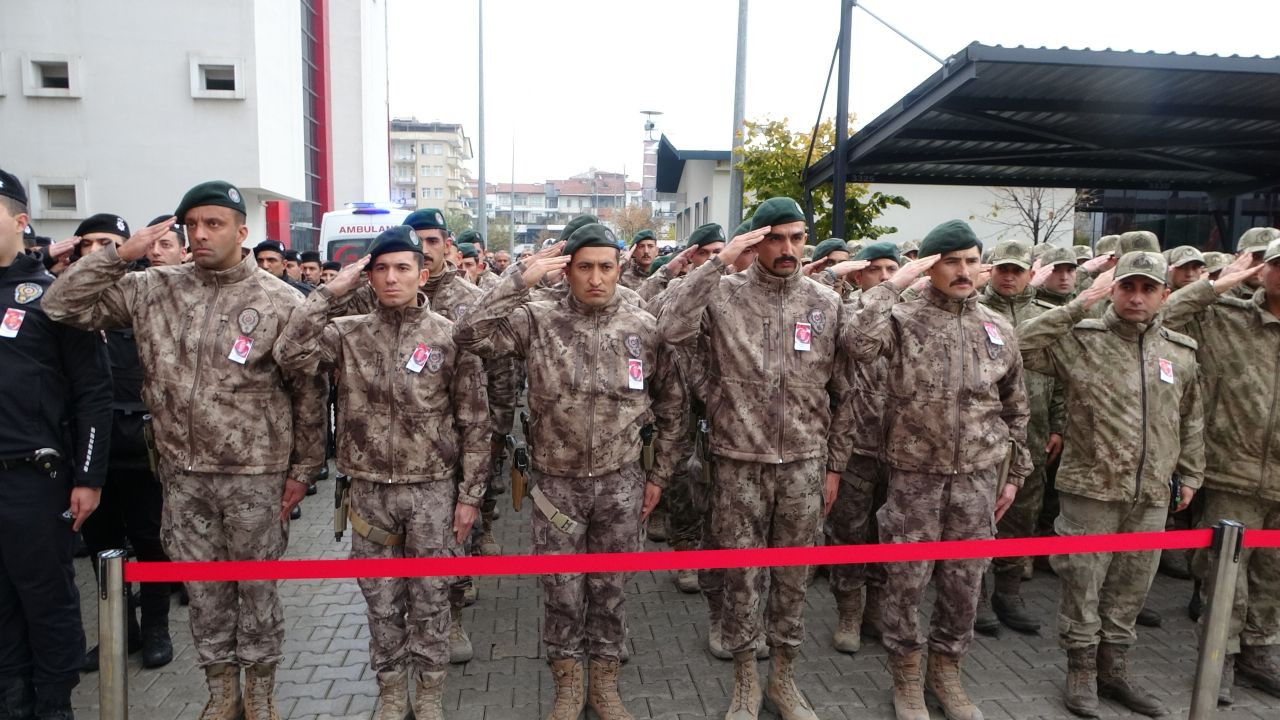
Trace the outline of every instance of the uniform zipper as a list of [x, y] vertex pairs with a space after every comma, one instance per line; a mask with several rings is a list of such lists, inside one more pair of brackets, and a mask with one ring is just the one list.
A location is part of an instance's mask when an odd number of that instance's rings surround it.
[[1274, 427], [1277, 399], [1280, 395], [1280, 364], [1273, 374], [1273, 382], [1272, 401], [1269, 412], [1260, 468], [1259, 483], [1260, 490], [1264, 479], [1270, 452], [1271, 439], [1274, 434]]
[[[589, 394], [589, 422], [587, 444], [588, 477], [594, 477], [594, 456], [593, 447], [596, 398], [600, 388], [592, 388]], [[600, 339], [599, 334], [599, 312], [594, 314], [594, 333], [591, 348], [591, 357], [592, 371], [590, 377], [598, 379], [598, 359]]]
[[194, 407], [202, 376], [201, 370], [203, 362], [203, 356], [206, 351], [205, 345], [212, 316], [217, 309], [221, 288], [221, 284], [214, 280], [215, 293], [213, 301], [206, 306], [206, 312], [196, 353], [197, 361], [192, 388], [188, 402], [188, 422], [187, 426], [188, 440], [188, 463], [186, 471], [191, 472], [194, 467], [194, 435], [195, 431], [194, 416]]
[[1141, 395], [1142, 420], [1141, 424], [1142, 436], [1138, 467], [1135, 482], [1134, 505], [1138, 503], [1141, 497], [1142, 475], [1144, 469], [1147, 450], [1147, 436], [1148, 432], [1147, 423], [1147, 382], [1145, 369], [1144, 336], [1140, 334], [1137, 342]]
[[[397, 427], [397, 409], [398, 403], [394, 397], [389, 397], [390, 403], [390, 429], [388, 442], [389, 456], [391, 471], [389, 480], [396, 477], [396, 463], [395, 440], [396, 434], [393, 429]], [[395, 342], [392, 347], [399, 351], [401, 346], [402, 336], [402, 317], [397, 316], [395, 326]], [[394, 395], [394, 373], [389, 377], [390, 395]], [[402, 372], [397, 365], [393, 365], [396, 369], [391, 372], [396, 373]], [[391, 362], [398, 363], [398, 355]], [[406, 382], [410, 374], [405, 370]]]
[[[785, 407], [787, 392], [786, 380], [787, 376], [786, 357], [795, 357], [794, 349], [790, 355], [779, 352], [779, 369], [778, 422], [778, 443], [777, 448], [779, 465], [784, 462], [783, 451], [785, 444]], [[780, 329], [785, 327], [785, 295], [779, 287], [777, 302], [777, 311], [780, 324]], [[780, 347], [786, 347], [780, 343]]]
[[956, 346], [959, 350], [960, 364], [958, 380], [955, 384], [956, 389], [955, 402], [955, 421], [954, 426], [956, 430], [954, 444], [954, 453], [952, 471], [958, 473], [960, 454], [960, 447], [962, 439], [961, 424], [962, 409], [961, 404], [961, 390], [963, 386], [965, 375], [965, 357], [967, 353], [962, 349], [966, 347], [966, 335], [964, 329], [962, 310], [956, 315], [959, 338]]

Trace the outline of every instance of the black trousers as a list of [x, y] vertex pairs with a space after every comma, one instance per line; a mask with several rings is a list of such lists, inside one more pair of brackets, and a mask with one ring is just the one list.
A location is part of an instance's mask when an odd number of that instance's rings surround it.
[[70, 506], [70, 470], [65, 468], [54, 479], [32, 467], [23, 466], [9, 470], [0, 470], [0, 679], [31, 679], [39, 695], [48, 697], [68, 693], [77, 683], [86, 645], [72, 560], [73, 532], [59, 516]]
[[[93, 557], [103, 550], [124, 548], [126, 540], [133, 546], [137, 560], [147, 562], [164, 562], [168, 560], [160, 540], [163, 490], [160, 482], [145, 463], [145, 459], [119, 462], [113, 458], [110, 463], [99, 506], [82, 527], [82, 535]], [[170, 588], [169, 583], [144, 583], [141, 588], [141, 612], [143, 625], [167, 622]]]

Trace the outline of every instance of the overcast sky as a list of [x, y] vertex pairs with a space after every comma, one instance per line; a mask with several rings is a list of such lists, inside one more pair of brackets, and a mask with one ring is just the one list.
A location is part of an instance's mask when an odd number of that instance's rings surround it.
[[[641, 177], [643, 110], [661, 110], [657, 127], [680, 149], [729, 149], [731, 139], [737, 0], [648, 0], [624, 3], [611, 0], [484, 0], [487, 182], [511, 180], [514, 141], [515, 179], [521, 183], [560, 178], [595, 167]], [[953, 55], [969, 43], [1128, 50], [1274, 57], [1280, 54], [1280, 3], [1275, 0], [1057, 0], [868, 0], [867, 7], [939, 56]], [[462, 123], [478, 154], [477, 0], [388, 0], [391, 115]], [[746, 118], [787, 118], [795, 129], [809, 129], [816, 117], [839, 25], [839, 0], [749, 0]], [[860, 125], [869, 122], [938, 68], [937, 62], [855, 8], [850, 106]], [[834, 77], [824, 116], [831, 116], [835, 93]]]

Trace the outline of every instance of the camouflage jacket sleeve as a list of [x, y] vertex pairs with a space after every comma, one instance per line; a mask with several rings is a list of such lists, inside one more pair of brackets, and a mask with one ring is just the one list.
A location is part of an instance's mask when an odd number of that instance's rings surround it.
[[1062, 435], [1065, 428], [1066, 417], [1065, 394], [1065, 386], [1060, 379], [1055, 378], [1049, 406], [1049, 433]]
[[649, 384], [654, 420], [654, 466], [648, 476], [648, 481], [665, 489], [675, 472], [676, 465], [685, 459], [681, 454], [691, 401], [679, 376], [674, 349], [664, 345], [659, 348], [657, 373]]
[[891, 317], [894, 305], [899, 302], [900, 293], [892, 283], [887, 281], [868, 290], [861, 295], [861, 306], [858, 310], [843, 314], [840, 325], [840, 350], [857, 362], [870, 362], [878, 357], [891, 355], [896, 351], [897, 341]]
[[1082, 301], [1077, 299], [1063, 306], [1049, 310], [1020, 324], [1017, 330], [1024, 368], [1051, 376], [1062, 382], [1068, 380], [1067, 371], [1070, 363], [1064, 358], [1061, 340], [1067, 336], [1076, 323], [1085, 318], [1086, 312]]
[[[363, 315], [374, 311], [377, 307], [377, 298], [371, 286], [366, 283], [338, 298], [334, 298], [330, 293], [330, 301], [326, 311], [328, 319], [353, 315]], [[321, 285], [317, 290], [325, 287]]]
[[517, 272], [503, 277], [502, 281], [475, 301], [471, 310], [454, 324], [454, 339], [463, 350], [486, 359], [493, 359], [511, 356], [524, 358], [531, 334], [531, 317], [525, 305], [529, 300], [530, 289], [524, 284], [523, 276]]
[[636, 292], [647, 302], [658, 295], [666, 289], [669, 283], [672, 278], [672, 274], [667, 265], [663, 265], [654, 273], [648, 277], [636, 288]]
[[695, 346], [700, 333], [704, 312], [714, 296], [723, 275], [725, 264], [718, 256], [714, 256], [700, 267], [688, 274], [678, 287], [670, 291], [658, 319], [658, 329], [663, 341], [676, 346]]
[[1201, 382], [1188, 383], [1181, 399], [1180, 410], [1181, 423], [1180, 428], [1180, 452], [1176, 467], [1178, 474], [1184, 486], [1198, 489], [1202, 486], [1206, 462], [1205, 452], [1204, 422], [1201, 392]]
[[[837, 350], [837, 357], [831, 383], [835, 400], [835, 407], [828, 431], [828, 452], [826, 469], [830, 472], [842, 473], [847, 467], [852, 453], [856, 425], [854, 415], [854, 404], [848, 401], [848, 394], [851, 388], [848, 378], [849, 359], [842, 350]], [[842, 313], [850, 313], [854, 311], [848, 304], [842, 308]]]
[[1199, 344], [1204, 344], [1204, 337], [1200, 336], [1200, 325], [1193, 321], [1201, 317], [1206, 310], [1218, 303], [1219, 295], [1206, 279], [1191, 284], [1175, 292], [1170, 296], [1161, 313], [1162, 326], [1189, 335]]
[[515, 383], [516, 379], [512, 360], [508, 358], [483, 361], [486, 378], [486, 388], [492, 427], [492, 432], [495, 439], [502, 440], [512, 429], [518, 392]]
[[277, 362], [283, 370], [311, 374], [337, 367], [341, 359], [341, 340], [337, 327], [327, 320], [334, 302], [333, 294], [322, 285], [314, 291], [293, 314], [277, 340], [274, 350]]
[[[328, 383], [326, 374], [286, 369], [281, 361], [282, 337], [278, 338], [272, 349], [273, 358], [281, 368], [282, 379], [290, 399], [293, 435], [293, 441], [288, 475], [310, 484], [325, 463], [328, 425]], [[289, 326], [294, 317], [304, 313], [304, 305], [300, 302], [293, 306], [285, 325]]]
[[464, 351], [458, 355], [458, 366], [452, 379], [451, 396], [455, 422], [461, 441], [462, 480], [457, 493], [458, 502], [478, 507], [482, 501], [490, 467], [490, 446], [491, 424], [489, 414], [489, 402], [486, 394], [483, 369], [479, 357]]
[[49, 287], [42, 299], [42, 306], [47, 315], [56, 321], [85, 330], [96, 330], [126, 327], [131, 324], [133, 304], [141, 294], [147, 281], [147, 272], [128, 272], [128, 265], [120, 259], [114, 246], [110, 245], [104, 250], [82, 258], [73, 264]]
[[1015, 358], [1009, 370], [997, 383], [1003, 407], [1001, 417], [1008, 430], [1008, 436], [1013, 445], [1013, 457], [1006, 481], [1021, 487], [1024, 479], [1030, 475], [1034, 467], [1026, 441], [1027, 426], [1030, 418], [1030, 405], [1023, 377], [1023, 362], [1020, 356]]

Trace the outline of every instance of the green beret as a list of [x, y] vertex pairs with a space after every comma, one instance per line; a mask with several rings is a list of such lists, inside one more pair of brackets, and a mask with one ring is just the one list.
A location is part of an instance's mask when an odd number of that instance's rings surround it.
[[1098, 240], [1095, 247], [1095, 255], [1100, 256], [1106, 254], [1117, 255], [1120, 237], [1119, 235], [1107, 235]]
[[1127, 232], [1119, 236], [1118, 251], [1121, 256], [1131, 252], [1144, 252], [1161, 253], [1158, 237], [1152, 232], [1139, 230]]
[[1166, 284], [1167, 264], [1163, 256], [1158, 252], [1135, 251], [1122, 255], [1119, 260], [1115, 269], [1114, 279], [1118, 282], [1128, 277], [1137, 276], [1146, 277], [1163, 285]]
[[484, 242], [483, 237], [473, 229], [468, 229], [461, 232], [457, 237], [457, 243], [459, 246], [464, 243]]
[[1255, 253], [1263, 253], [1270, 242], [1280, 237], [1280, 230], [1268, 227], [1255, 227], [1247, 230], [1240, 237], [1237, 244], [1237, 251], [1249, 251]]
[[652, 240], [656, 243], [656, 235], [651, 229], [643, 229], [635, 234], [632, 239], [631, 244], [634, 245], [645, 239]]
[[663, 255], [657, 258], [650, 264], [649, 268], [648, 275], [652, 275], [658, 271], [662, 267], [671, 261], [675, 256], [674, 252], [673, 254]]
[[376, 237], [370, 247], [369, 254], [371, 261], [381, 255], [389, 253], [409, 251], [420, 254], [422, 253], [420, 241], [414, 232], [414, 228], [407, 225], [400, 225], [386, 229]]
[[580, 215], [573, 218], [566, 224], [559, 237], [559, 241], [567, 241], [574, 232], [585, 225], [592, 224], [598, 224], [598, 218], [592, 215]]
[[758, 206], [751, 219], [751, 229], [755, 230], [764, 227], [784, 224], [799, 221], [805, 221], [805, 216], [799, 204], [793, 199], [785, 197], [775, 197], [766, 200]]
[[459, 242], [457, 247], [463, 258], [469, 258], [473, 259], [478, 258], [479, 253], [478, 250], [474, 244], [470, 242]]
[[232, 209], [242, 214], [247, 214], [242, 195], [236, 187], [224, 181], [208, 181], [195, 186], [184, 195], [177, 209], [174, 214], [179, 224], [185, 224], [185, 217], [187, 212], [196, 207], [207, 206], [218, 206]]
[[919, 245], [919, 256], [924, 257], [973, 248], [981, 248], [981, 243], [969, 225], [961, 220], [950, 220], [939, 225], [929, 232]]
[[825, 257], [831, 253], [839, 251], [847, 253], [851, 251], [845, 241], [839, 238], [829, 238], [817, 244], [814, 249], [810, 260], [815, 262]]
[[1025, 270], [1032, 266], [1032, 250], [1024, 243], [1017, 240], [1005, 240], [996, 244], [991, 253], [989, 260], [990, 264], [994, 266], [1005, 264], [1011, 264]]
[[256, 258], [259, 253], [265, 251], [279, 253], [282, 257], [285, 255], [286, 249], [284, 245], [281, 241], [268, 239], [257, 244], [253, 249], [253, 253]]
[[587, 223], [573, 229], [571, 236], [564, 249], [564, 254], [572, 255], [580, 249], [588, 247], [607, 247], [618, 249], [619, 245], [617, 238], [611, 230], [599, 223]]
[[416, 210], [406, 217], [403, 224], [415, 230], [439, 229], [447, 233], [448, 231], [443, 213], [440, 210], [431, 208]]
[[749, 218], [740, 223], [734, 231], [731, 237], [736, 237], [745, 234], [751, 230], [751, 219]]
[[696, 246], [703, 247], [707, 245], [725, 241], [723, 230], [720, 225], [713, 223], [708, 223], [700, 226], [694, 229], [687, 240], [686, 247]]
[[857, 254], [854, 259], [859, 260], [871, 261], [881, 259], [890, 259], [897, 263], [901, 264], [901, 259], [898, 246], [891, 242], [887, 241], [881, 241], [868, 244], [861, 249]]

